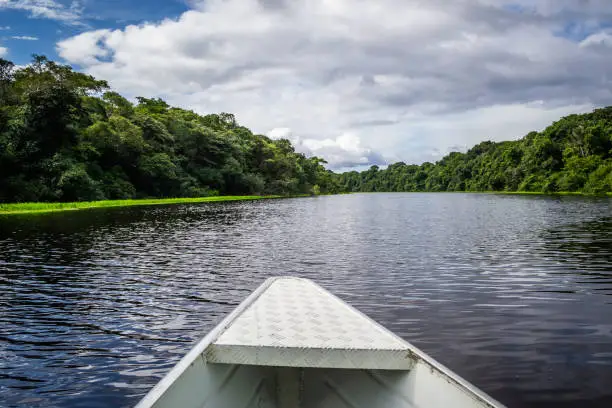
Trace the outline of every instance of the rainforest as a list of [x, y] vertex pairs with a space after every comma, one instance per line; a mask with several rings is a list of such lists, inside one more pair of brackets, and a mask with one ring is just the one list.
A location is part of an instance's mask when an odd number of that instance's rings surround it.
[[239, 125], [231, 113], [199, 115], [191, 111], [171, 107], [161, 99], [138, 98], [135, 105], [114, 91], [110, 91], [106, 82], [75, 71], [69, 66], [55, 63], [42, 56], [35, 56], [30, 66], [18, 68], [10, 61], [0, 59], [0, 202], [35, 202], [112, 200], [159, 197], [197, 197], [244, 194], [249, 195], [266, 194], [285, 195], [338, 192], [334, 174], [324, 168], [322, 159], [297, 153], [288, 140], [272, 140]]
[[532, 132], [517, 140], [500, 142], [485, 141], [464, 152], [452, 152], [435, 163], [409, 164], [398, 162], [383, 169], [373, 165], [367, 170], [335, 173], [325, 168], [325, 158], [309, 157], [297, 152], [288, 139], [273, 140], [241, 126], [232, 113], [201, 115], [189, 110], [172, 107], [162, 100], [139, 97], [133, 102], [110, 89], [107, 83], [36, 54], [28, 66], [16, 67], [11, 61], [0, 59], [0, 203], [34, 202], [62, 202], [229, 195], [290, 195], [353, 192], [446, 191], [486, 191], [605, 194], [612, 192], [612, 107], [600, 108], [590, 113], [564, 117], [540, 132]]

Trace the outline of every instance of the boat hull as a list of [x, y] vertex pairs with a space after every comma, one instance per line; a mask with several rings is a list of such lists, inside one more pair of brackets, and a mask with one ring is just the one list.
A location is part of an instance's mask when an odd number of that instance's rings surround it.
[[[184, 357], [138, 404], [137, 408], [203, 407], [236, 408], [245, 407], [296, 408], [359, 407], [420, 408], [444, 408], [503, 407], [502, 405], [412, 345], [397, 337], [310, 281], [293, 278], [274, 278], [267, 281], [242, 303]], [[282, 308], [285, 301], [270, 298], [272, 291], [285, 294], [293, 288], [307, 294], [307, 299], [323, 295], [326, 308], [337, 308], [335, 315], [355, 312], [356, 316], [342, 315], [347, 319], [355, 319], [367, 333], [377, 332], [380, 337], [372, 336], [374, 346], [356, 349], [329, 340], [329, 335], [322, 336], [325, 342], [333, 347], [321, 347], [313, 359], [310, 349], [298, 341], [288, 343], [281, 333], [277, 336], [268, 336], [266, 330], [269, 317], [265, 317], [266, 296], [272, 300], [276, 308]], [[239, 339], [232, 332], [250, 332], [257, 332], [257, 338]], [[380, 356], [378, 362], [371, 356]], [[311, 288], [320, 292], [310, 293]]]

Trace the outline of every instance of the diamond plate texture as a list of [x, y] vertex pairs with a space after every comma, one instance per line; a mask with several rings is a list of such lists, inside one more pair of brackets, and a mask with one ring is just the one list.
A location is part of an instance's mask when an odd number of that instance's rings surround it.
[[391, 369], [410, 369], [413, 364], [407, 343], [369, 318], [309, 280], [289, 277], [275, 279], [266, 290], [235, 319], [206, 350], [206, 357], [209, 362], [237, 364], [248, 364], [305, 367], [368, 368]]

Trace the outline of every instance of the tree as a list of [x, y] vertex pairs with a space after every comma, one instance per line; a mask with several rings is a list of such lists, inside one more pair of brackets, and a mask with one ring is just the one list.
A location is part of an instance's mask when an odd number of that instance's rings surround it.
[[568, 116], [559, 120], [541, 132], [531, 132], [520, 140], [496, 143], [487, 141], [478, 144], [464, 153], [452, 152], [437, 162], [409, 166], [402, 162], [391, 164], [385, 170], [374, 166], [360, 173], [353, 171], [337, 176], [341, 190], [354, 191], [528, 191], [550, 192], [565, 191], [609, 192], [609, 162], [612, 157], [612, 107], [595, 110], [589, 114]]
[[590, 113], [563, 117], [541, 132], [531, 132], [519, 140], [504, 142], [485, 141], [464, 152], [452, 152], [435, 163], [409, 164], [398, 162], [385, 167], [374, 165], [362, 172], [353, 171], [337, 174], [326, 168], [325, 159], [300, 154], [288, 139], [273, 140], [241, 126], [233, 114], [225, 112], [204, 115], [171, 106], [162, 99], [139, 97], [136, 105], [108, 88], [107, 83], [35, 54], [31, 65], [16, 68], [11, 61], [0, 60], [0, 201], [87, 200], [143, 197], [196, 196], [219, 194], [313, 194], [352, 191], [469, 191], [498, 190], [611, 192], [612, 188], [612, 107], [598, 109]]

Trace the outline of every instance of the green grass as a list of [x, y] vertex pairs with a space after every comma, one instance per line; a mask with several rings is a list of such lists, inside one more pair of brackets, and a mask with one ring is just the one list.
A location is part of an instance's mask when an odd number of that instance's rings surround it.
[[201, 203], [210, 202], [236, 201], [266, 199], [273, 198], [279, 198], [283, 197], [271, 195], [269, 196], [217, 196], [194, 198], [172, 198], [152, 199], [118, 200], [109, 200], [85, 202], [44, 202], [22, 203], [0, 204], [0, 215], [25, 214], [31, 214], [78, 210], [97, 208], [136, 206], [144, 206], [170, 204]]

